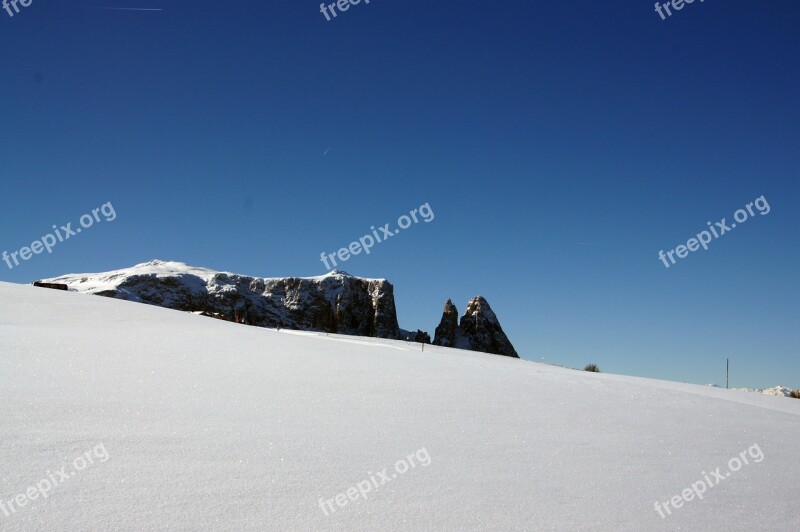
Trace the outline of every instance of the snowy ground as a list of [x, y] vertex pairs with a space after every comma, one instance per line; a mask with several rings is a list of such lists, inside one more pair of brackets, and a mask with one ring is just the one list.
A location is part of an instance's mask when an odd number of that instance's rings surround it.
[[[800, 459], [800, 400], [645, 379], [589, 373], [490, 355], [390, 341], [259, 329], [125, 301], [0, 283], [0, 530], [516, 530], [800, 530], [800, 505], [797, 494]], [[744, 452], [750, 463], [662, 519], [654, 508], [655, 501], [666, 502], [719, 467], [724, 476], [730, 460]], [[401, 459], [409, 470], [399, 474], [394, 465]], [[333, 498], [327, 517], [321, 506]]]

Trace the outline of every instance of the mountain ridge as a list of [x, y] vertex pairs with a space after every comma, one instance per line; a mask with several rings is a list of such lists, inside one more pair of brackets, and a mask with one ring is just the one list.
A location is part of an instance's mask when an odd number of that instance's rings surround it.
[[[394, 287], [388, 280], [358, 277], [339, 269], [315, 277], [258, 277], [192, 266], [180, 262], [155, 259], [129, 268], [96, 273], [70, 274], [37, 281], [65, 285], [73, 291], [155, 305], [176, 310], [199, 313], [217, 318], [261, 327], [293, 329], [432, 343], [429, 333], [419, 330], [410, 332], [399, 327], [394, 298]], [[458, 332], [458, 348], [519, 358], [485, 298], [478, 296], [470, 301]]]

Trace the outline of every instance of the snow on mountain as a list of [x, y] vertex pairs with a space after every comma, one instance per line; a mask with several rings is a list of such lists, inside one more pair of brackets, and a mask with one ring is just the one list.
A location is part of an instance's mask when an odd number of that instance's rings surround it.
[[[0, 283], [0, 529], [5, 530], [529, 530], [799, 530], [800, 520], [794, 487], [800, 471], [797, 442], [800, 437], [800, 401], [693, 385], [571, 370], [507, 357], [409, 343], [392, 340], [249, 327], [109, 298], [88, 298], [75, 293]], [[662, 519], [654, 504], [672, 500], [720, 467], [721, 475], [701, 498], [678, 503]], [[730, 463], [744, 454], [750, 461], [726, 477]]]
[[396, 314], [392, 285], [384, 279], [370, 279], [354, 277], [338, 269], [318, 277], [260, 278], [189, 266], [183, 263], [155, 260], [132, 267], [104, 273], [63, 275], [43, 282], [66, 284], [71, 290], [161, 306], [169, 309], [196, 312], [200, 311], [225, 319], [264, 327], [327, 331], [336, 333], [397, 339], [400, 335]]
[[793, 390], [789, 388], [780, 385], [774, 387], [762, 390], [763, 394], [777, 396], [788, 397]]
[[[424, 331], [406, 331], [398, 325], [392, 284], [386, 280], [355, 277], [341, 270], [334, 270], [325, 275], [315, 277], [261, 278], [189, 266], [183, 263], [155, 260], [129, 268], [103, 273], [66, 275], [41, 281], [48, 283], [66, 284], [70, 290], [156, 305], [172, 309], [200, 313], [246, 324], [274, 328], [278, 327], [309, 331], [322, 331], [361, 336], [408, 340], [431, 344], [430, 336]], [[470, 300], [460, 326], [455, 322], [452, 340], [433, 341], [440, 345], [516, 357], [517, 353], [485, 298], [479, 296]], [[443, 320], [447, 319], [448, 305]]]
[[789, 397], [792, 389], [780, 385], [770, 388], [763, 389], [755, 388], [731, 388], [734, 390], [739, 391], [743, 391], [752, 392], [775, 396], [785, 397]]

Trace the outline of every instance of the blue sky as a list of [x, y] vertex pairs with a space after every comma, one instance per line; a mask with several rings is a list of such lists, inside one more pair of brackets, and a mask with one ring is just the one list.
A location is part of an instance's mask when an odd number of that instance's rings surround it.
[[[434, 221], [416, 225], [342, 265], [351, 274], [392, 280], [402, 328], [434, 331], [447, 297], [462, 311], [470, 296], [485, 295], [522, 357], [582, 367], [592, 361], [604, 371], [700, 383], [724, 383], [725, 357], [732, 358], [732, 386], [800, 386], [798, 269], [800, 76], [799, 5], [791, 2], [697, 1], [662, 22], [649, 0], [473, 3], [371, 0], [326, 22], [317, 2], [302, 1], [74, 0], [63, 2], [34, 1], [11, 18], [0, 10], [1, 83], [0, 251], [12, 252], [109, 201], [118, 219], [103, 223], [11, 269], [0, 262], [0, 280], [23, 283], [59, 274], [117, 269], [156, 258], [260, 276], [310, 276], [324, 273], [320, 252], [330, 253], [427, 202], [435, 214]], [[763, 195], [771, 208], [667, 269], [658, 259], [659, 250], [670, 250]], [[99, 9], [95, 7], [157, 8], [162, 11]]]

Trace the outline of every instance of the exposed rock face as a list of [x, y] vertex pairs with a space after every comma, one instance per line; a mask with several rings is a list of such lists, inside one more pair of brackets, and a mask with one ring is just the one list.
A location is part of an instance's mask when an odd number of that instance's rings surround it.
[[445, 305], [443, 316], [440, 325], [436, 329], [433, 344], [464, 349], [519, 358], [513, 346], [503, 331], [495, 314], [484, 297], [478, 296], [469, 301], [465, 313], [461, 319], [460, 324], [456, 327], [457, 312], [455, 307], [449, 299]]
[[321, 331], [343, 334], [398, 339], [399, 333], [392, 284], [382, 279], [365, 279], [351, 276], [341, 271], [334, 271], [324, 276], [309, 278], [258, 278], [191, 267], [181, 263], [152, 261], [126, 270], [90, 275], [71, 275], [59, 277], [59, 281], [74, 290], [150, 304], [183, 311], [200, 311], [229, 320], [258, 326]]
[[[385, 280], [359, 278], [338, 270], [316, 277], [259, 278], [187, 266], [182, 263], [155, 260], [126, 269], [96, 274], [68, 275], [42, 281], [67, 285], [71, 290], [149, 304], [177, 310], [193, 312], [226, 320], [264, 327], [323, 331], [341, 334], [404, 340], [431, 344], [430, 335], [423, 331], [405, 331], [398, 327], [392, 284]], [[479, 296], [470, 300], [459, 324], [457, 309], [450, 299], [446, 302], [440, 324], [436, 329], [433, 344], [515, 357], [519, 357], [485, 298]]]
[[446, 347], [456, 347], [456, 337], [458, 326], [458, 310], [449, 298], [444, 307], [442, 318], [438, 327], [436, 327], [433, 341], [434, 345], [438, 345]]
[[519, 358], [518, 354], [500, 326], [499, 321], [486, 300], [481, 295], [469, 300], [464, 316], [462, 316], [459, 328], [461, 334], [467, 341], [471, 350]]

